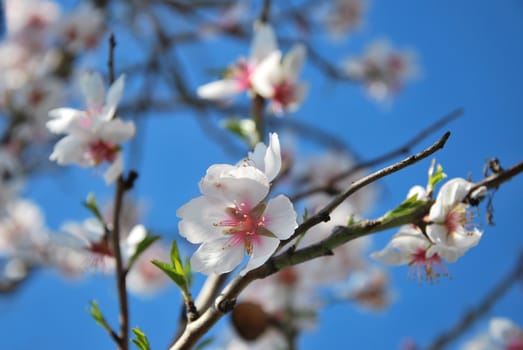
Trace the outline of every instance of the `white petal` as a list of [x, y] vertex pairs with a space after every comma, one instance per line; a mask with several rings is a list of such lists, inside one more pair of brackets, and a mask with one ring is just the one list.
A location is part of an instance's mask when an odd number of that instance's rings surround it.
[[501, 343], [507, 345], [507, 341], [516, 334], [520, 332], [517, 326], [510, 320], [506, 318], [494, 318], [490, 321], [489, 330], [491, 335], [493, 339]]
[[214, 224], [217, 224], [227, 218], [225, 207], [217, 205], [209, 200], [207, 197], [201, 196], [191, 200], [176, 211], [176, 216], [182, 219], [178, 225], [179, 233], [191, 243], [200, 243], [215, 240], [223, 236], [222, 229]]
[[468, 193], [473, 184], [461, 178], [455, 178], [446, 182], [441, 188], [436, 199], [436, 202], [441, 202], [441, 205], [446, 206], [452, 206], [462, 201]]
[[255, 91], [260, 95], [265, 98], [272, 98], [274, 91], [274, 83], [278, 82], [282, 77], [280, 62], [281, 58], [281, 51], [275, 51], [262, 61], [255, 69], [251, 77], [251, 82]]
[[60, 108], [49, 111], [49, 115], [52, 119], [47, 122], [46, 125], [50, 132], [57, 134], [68, 133], [72, 132], [81, 128], [80, 122], [85, 116], [85, 112], [70, 108]]
[[222, 176], [221, 183], [222, 184], [223, 196], [229, 202], [237, 204], [244, 203], [248, 208], [252, 208], [262, 201], [267, 195], [269, 191], [269, 183], [265, 174], [255, 167], [249, 166], [241, 166], [230, 171]]
[[265, 227], [270, 231], [275, 234], [278, 239], [287, 239], [293, 234], [295, 229], [298, 225], [296, 219], [297, 215], [290, 200], [285, 195], [279, 195], [268, 202], [264, 215], [268, 221]]
[[249, 271], [253, 269], [258, 267], [268, 260], [278, 247], [280, 240], [276, 238], [270, 237], [260, 236], [256, 242], [253, 242], [253, 251], [251, 257], [249, 261], [245, 267], [240, 273], [240, 275], [244, 275]]
[[370, 257], [384, 264], [391, 265], [393, 266], [407, 264], [410, 260], [410, 256], [398, 250], [392, 249], [389, 245], [383, 249], [383, 250], [371, 253]]
[[124, 167], [122, 152], [118, 152], [115, 159], [104, 175], [104, 179], [107, 185], [109, 185], [113, 183], [123, 171], [123, 165]]
[[270, 54], [277, 50], [277, 46], [276, 37], [274, 32], [271, 26], [267, 24], [260, 24], [255, 28], [255, 32], [253, 40], [251, 45], [250, 56], [252, 62], [256, 63], [260, 62]]
[[242, 92], [241, 88], [237, 81], [232, 79], [225, 79], [212, 82], [199, 87], [197, 90], [197, 95], [201, 98], [212, 100], [225, 100], [230, 98]]
[[105, 85], [103, 80], [100, 74], [93, 72], [87, 72], [82, 75], [80, 80], [80, 84], [82, 92], [85, 98], [88, 109], [100, 109], [104, 105], [105, 95]]
[[101, 139], [117, 144], [127, 141], [134, 136], [135, 130], [135, 125], [133, 121], [124, 121], [120, 119], [114, 119], [100, 124], [98, 129], [97, 134]]
[[281, 159], [281, 154], [280, 145], [279, 141], [278, 134], [272, 132], [269, 136], [269, 146], [266, 151], [264, 159], [264, 171], [267, 176], [268, 180], [271, 181], [278, 175], [281, 169], [282, 160]]
[[200, 272], [206, 274], [214, 273], [221, 274], [229, 272], [239, 265], [243, 259], [244, 255], [244, 249], [243, 245], [233, 245], [231, 238], [222, 238], [209, 242], [203, 243], [197, 250], [191, 258], [191, 266], [194, 271]]
[[298, 44], [293, 47], [285, 56], [283, 59], [282, 65], [284, 77], [287, 81], [292, 83], [296, 82], [301, 71], [305, 60], [306, 54], [306, 49], [304, 45]]
[[51, 154], [49, 159], [56, 162], [61, 165], [68, 164], [76, 164], [84, 166], [90, 166], [91, 162], [85, 157], [85, 153], [88, 140], [84, 135], [76, 134], [76, 133], [67, 136], [58, 141], [54, 148], [53, 153]]
[[[199, 183], [199, 187], [202, 194], [209, 197], [214, 197], [212, 198], [223, 200], [223, 190], [221, 180], [222, 175], [236, 168], [237, 167], [227, 164], [214, 164], [207, 169], [206, 174]], [[227, 205], [231, 205], [232, 203], [228, 202]]]
[[450, 245], [446, 242], [448, 241], [448, 233], [446, 228], [445, 225], [435, 224], [431, 224], [433, 225], [428, 225], [426, 228], [426, 232], [431, 241], [437, 244]]
[[107, 98], [105, 102], [105, 106], [103, 116], [106, 120], [111, 120], [114, 116], [117, 107], [120, 101], [122, 96], [125, 83], [125, 75], [122, 75], [112, 84], [107, 93]]
[[417, 196], [416, 198], [417, 200], [421, 200], [425, 199], [426, 195], [426, 192], [425, 188], [419, 185], [415, 185], [417, 186], [413, 186], [409, 191], [406, 197], [407, 199], [410, 198], [415, 195]]

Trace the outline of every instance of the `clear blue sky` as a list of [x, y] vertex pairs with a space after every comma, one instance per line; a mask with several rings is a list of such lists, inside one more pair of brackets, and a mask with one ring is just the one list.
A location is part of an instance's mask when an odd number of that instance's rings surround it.
[[[469, 176], [479, 180], [486, 157], [498, 157], [504, 167], [523, 160], [523, 68], [523, 3], [518, 0], [497, 1], [383, 1], [373, 0], [367, 16], [366, 26], [347, 42], [337, 45], [317, 43], [325, 56], [338, 63], [345, 55], [359, 53], [371, 39], [388, 37], [395, 46], [416, 48], [423, 73], [421, 79], [407, 86], [388, 109], [368, 99], [361, 87], [344, 84], [335, 85], [320, 76], [309, 64], [302, 75], [312, 86], [305, 105], [291, 117], [320, 127], [345, 140], [363, 158], [371, 158], [399, 145], [438, 118], [458, 107], [463, 107], [466, 113], [447, 127], [453, 134], [444, 150], [435, 155], [450, 177]], [[523, 177], [514, 180], [502, 187], [495, 196], [495, 227], [483, 226], [485, 233], [478, 247], [471, 250], [455, 264], [448, 266], [452, 277], [431, 285], [407, 280], [407, 267], [389, 268], [396, 300], [382, 313], [365, 312], [349, 304], [332, 307], [321, 312], [319, 329], [302, 337], [301, 348], [398, 349], [402, 340], [410, 336], [423, 346], [456, 322], [467, 308], [476, 304], [513, 264], [517, 254], [523, 247], [523, 231], [519, 220], [522, 211]], [[66, 281], [56, 273], [42, 270], [14, 295], [0, 298], [0, 325], [3, 349], [109, 349], [114, 347], [106, 333], [91, 320], [86, 310], [89, 301], [96, 298], [113, 325], [117, 320], [117, 302], [113, 278], [109, 276], [94, 276], [78, 281]], [[153, 117], [139, 134], [148, 145], [137, 166], [140, 173], [136, 194], [151, 203], [145, 224], [163, 231], [166, 237], [176, 237], [176, 209], [198, 194], [197, 183], [211, 163], [236, 162], [212, 141], [206, 140], [195, 119], [187, 113], [170, 117]], [[91, 190], [108, 199], [113, 191], [104, 188], [101, 178], [74, 170], [62, 177], [42, 176], [28, 186], [26, 194], [44, 207], [48, 225], [56, 230], [64, 219], [84, 219], [86, 214], [79, 204]], [[149, 335], [154, 349], [163, 349], [171, 338], [177, 322], [180, 300], [176, 288], [170, 288], [154, 300], [131, 297], [131, 326], [139, 326]], [[424, 184], [428, 160], [381, 181], [381, 196], [370, 216], [377, 216], [401, 201], [412, 184]], [[203, 73], [208, 62], [214, 67], [227, 64], [246, 48], [215, 42], [206, 52], [213, 56], [194, 56], [197, 50], [181, 52], [182, 62], [200, 65], [189, 68], [194, 86], [207, 81]], [[505, 316], [523, 326], [523, 295], [521, 285], [513, 288], [493, 309], [489, 316]], [[375, 236], [373, 247], [380, 250], [395, 232], [384, 232]], [[116, 62], [122, 62], [130, 52], [117, 50]], [[472, 333], [486, 326], [481, 321]], [[484, 214], [478, 220], [486, 222]]]

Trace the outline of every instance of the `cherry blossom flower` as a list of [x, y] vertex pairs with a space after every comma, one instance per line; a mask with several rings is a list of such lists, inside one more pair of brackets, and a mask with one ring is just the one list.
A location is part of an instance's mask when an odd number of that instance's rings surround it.
[[[290, 237], [297, 226], [296, 215], [291, 202], [287, 197], [280, 195], [265, 202], [270, 188], [270, 180], [278, 174], [281, 160], [277, 135], [273, 134], [269, 147], [257, 146], [251, 158], [236, 165], [219, 164], [211, 166], [200, 183], [200, 190], [203, 195], [192, 200], [178, 209], [177, 216], [182, 219], [179, 224], [179, 233], [192, 243], [201, 244], [190, 260], [193, 270], [207, 274], [214, 272], [219, 274], [231, 271], [243, 261], [245, 253], [250, 257], [246, 267], [241, 271], [244, 273], [263, 264], [277, 248], [281, 240]], [[251, 161], [257, 167], [249, 165]]]
[[345, 63], [345, 69], [347, 74], [350, 78], [362, 81], [367, 88], [369, 94], [378, 101], [384, 101], [388, 99], [398, 92], [406, 82], [415, 78], [419, 72], [415, 62], [414, 54], [409, 51], [403, 52], [393, 49], [387, 41], [381, 40], [370, 44], [362, 58], [350, 58]]
[[252, 78], [253, 72], [257, 69], [259, 65], [268, 55], [277, 50], [276, 39], [272, 27], [266, 24], [259, 24], [255, 29], [255, 34], [251, 45], [250, 58], [241, 58], [233, 65], [227, 69], [224, 79], [212, 82], [199, 87], [197, 91], [199, 97], [212, 100], [225, 100], [243, 92], [248, 91], [252, 89]]
[[5, 210], [0, 219], [0, 255], [15, 257], [22, 259], [30, 264], [39, 263], [43, 261], [49, 239], [47, 230], [45, 226], [44, 218], [40, 208], [36, 204], [31, 201], [23, 199], [16, 199], [6, 204]]
[[363, 15], [367, 7], [367, 0], [335, 0], [330, 7], [324, 19], [325, 24], [330, 32], [336, 37], [338, 37], [348, 32], [351, 32], [362, 25], [363, 19]]
[[103, 33], [105, 29], [104, 18], [104, 13], [99, 9], [90, 3], [82, 3], [73, 11], [59, 21], [54, 29], [58, 37], [62, 39], [68, 49], [73, 52], [80, 52], [87, 49], [92, 49], [97, 45], [99, 38]]
[[472, 223], [472, 213], [468, 211], [469, 205], [462, 202], [469, 192], [473, 184], [461, 178], [455, 178], [445, 183], [440, 190], [434, 204], [430, 210], [428, 219], [431, 224], [427, 226], [426, 230], [428, 236], [433, 242], [451, 247], [466, 249], [470, 248], [478, 244], [482, 234]]
[[463, 346], [462, 350], [523, 350], [523, 331], [509, 319], [497, 317], [496, 318], [492, 318], [489, 324], [489, 330], [487, 334], [482, 334], [475, 338], [469, 341]]
[[410, 265], [412, 276], [416, 277], [420, 280], [425, 278], [431, 282], [443, 275], [447, 275], [447, 270], [443, 263], [443, 259], [451, 263], [455, 261], [464, 254], [465, 250], [445, 246], [432, 243], [416, 226], [403, 226], [400, 230], [383, 250], [371, 254], [371, 257], [376, 260], [388, 265]]
[[297, 109], [305, 97], [308, 89], [308, 84], [298, 82], [298, 78], [305, 60], [306, 50], [303, 45], [299, 44], [293, 47], [282, 59], [282, 53], [279, 51], [272, 52], [257, 68], [252, 77], [252, 84], [256, 92], [263, 97], [270, 100], [269, 110], [276, 115], [280, 116], [286, 111], [293, 111]]
[[105, 98], [105, 90], [102, 78], [99, 74], [87, 73], [81, 78], [81, 85], [87, 104], [87, 111], [82, 111], [69, 108], [61, 108], [52, 110], [48, 113], [52, 119], [47, 124], [48, 129], [55, 134], [68, 134], [56, 144], [49, 160], [55, 160], [59, 165], [70, 164], [75, 164], [86, 167], [97, 166], [104, 162], [111, 164], [104, 176], [106, 183], [112, 183], [123, 170], [123, 160], [120, 144], [130, 139], [135, 133], [134, 123], [130, 121], [126, 122], [114, 117], [115, 112], [123, 91], [124, 81], [124, 75], [112, 84]]
[[[105, 272], [111, 272], [114, 268], [114, 255], [110, 240], [109, 234], [97, 218], [85, 219], [82, 223], [72, 222], [67, 222], [62, 225], [61, 231], [68, 235], [65, 237], [61, 237], [61, 242], [63, 246], [67, 246], [77, 251], [85, 253], [85, 261], [86, 267], [92, 266], [100, 269]], [[134, 254], [138, 245], [147, 235], [147, 231], [143, 225], [136, 225], [128, 232], [121, 232], [120, 247], [123, 264], [125, 266], [128, 264], [129, 260]]]

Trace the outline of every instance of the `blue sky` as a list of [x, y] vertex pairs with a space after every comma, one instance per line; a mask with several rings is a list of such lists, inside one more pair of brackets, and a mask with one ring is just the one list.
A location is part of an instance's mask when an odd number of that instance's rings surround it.
[[[363, 160], [378, 155], [400, 145], [435, 120], [458, 107], [464, 107], [464, 116], [446, 126], [453, 133], [445, 148], [435, 155], [449, 176], [481, 178], [485, 158], [496, 157], [507, 167], [523, 159], [523, 88], [523, 3], [517, 0], [497, 1], [375, 1], [371, 4], [364, 27], [348, 40], [334, 45], [318, 35], [316, 43], [324, 56], [337, 63], [347, 55], [360, 53], [367, 43], [376, 38], [387, 38], [397, 47], [411, 47], [417, 51], [422, 73], [420, 79], [407, 86], [390, 106], [382, 106], [369, 99], [360, 86], [333, 83], [322, 77], [312, 65], [308, 64], [301, 76], [311, 84], [310, 94], [302, 107], [291, 117], [330, 132], [347, 142]], [[523, 245], [523, 232], [519, 220], [523, 206], [523, 176], [504, 185], [495, 196], [495, 226], [486, 226], [483, 206], [479, 220], [485, 232], [480, 244], [456, 263], [448, 266], [452, 279], [442, 279], [433, 285], [407, 280], [407, 267], [389, 268], [395, 300], [387, 310], [377, 313], [365, 311], [348, 304], [334, 306], [322, 311], [318, 328], [301, 339], [301, 348], [398, 349], [403, 340], [410, 337], [423, 346], [457, 322], [464, 311], [478, 303], [511, 267]], [[95, 276], [76, 281], [68, 281], [52, 271], [40, 271], [14, 295], [0, 297], [0, 327], [5, 349], [30, 349], [36, 346], [46, 349], [109, 349], [113, 347], [108, 336], [90, 318], [86, 310], [89, 301], [95, 298], [114, 325], [117, 319], [117, 302], [113, 277]], [[150, 116], [147, 127], [137, 133], [148, 146], [134, 165], [140, 173], [135, 194], [150, 203], [146, 224], [160, 231], [170, 239], [176, 237], [176, 209], [198, 194], [197, 183], [211, 164], [236, 161], [205, 136], [192, 114], [170, 116]], [[93, 191], [103, 198], [110, 198], [112, 191], [105, 188], [100, 177], [74, 169], [63, 175], [42, 175], [29, 184], [26, 195], [36, 200], [44, 209], [49, 227], [57, 229], [64, 219], [82, 219], [88, 216], [80, 204], [87, 192]], [[131, 298], [131, 326], [139, 326], [149, 335], [154, 349], [164, 349], [175, 329], [180, 301], [177, 289], [169, 288], [154, 299]], [[179, 53], [194, 87], [209, 80], [203, 73], [210, 58], [213, 68], [228, 63], [247, 48], [241, 44], [212, 41], [205, 50], [190, 48]], [[424, 183], [430, 159], [380, 181], [380, 198], [369, 216], [378, 216], [402, 201], [410, 186]], [[498, 302], [488, 316], [507, 316], [523, 327], [523, 302], [520, 284]], [[380, 250], [395, 232], [383, 232], [374, 237], [373, 247]], [[124, 48], [116, 52], [116, 62], [123, 62], [130, 52]], [[479, 322], [467, 336], [482, 331], [487, 318]], [[434, 136], [425, 140], [425, 146], [436, 140]], [[449, 348], [455, 350], [466, 336]], [[197, 56], [205, 51], [213, 56]]]

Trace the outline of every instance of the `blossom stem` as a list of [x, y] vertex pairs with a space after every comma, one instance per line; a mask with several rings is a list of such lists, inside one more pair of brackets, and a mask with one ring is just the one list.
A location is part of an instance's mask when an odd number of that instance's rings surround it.
[[251, 110], [252, 114], [255, 124], [257, 136], [257, 139], [255, 143], [264, 141], [265, 127], [263, 111], [265, 103], [265, 99], [260, 95], [256, 94], [252, 101]]
[[121, 350], [129, 350], [129, 316], [128, 299], [126, 285], [126, 279], [127, 271], [124, 267], [120, 247], [120, 218], [124, 195], [126, 191], [131, 189], [137, 176], [137, 172], [131, 171], [127, 179], [125, 179], [120, 175], [117, 180], [117, 182], [114, 203], [113, 226], [111, 234], [111, 239], [112, 249], [116, 265], [116, 281], [118, 294], [120, 314], [119, 318], [120, 328], [118, 347]]

